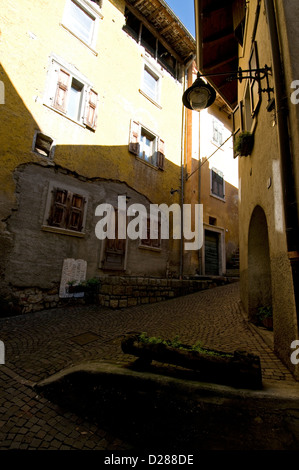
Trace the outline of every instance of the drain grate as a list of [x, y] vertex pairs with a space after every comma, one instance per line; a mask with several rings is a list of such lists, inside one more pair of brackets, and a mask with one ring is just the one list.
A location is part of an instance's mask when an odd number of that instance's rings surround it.
[[93, 342], [99, 339], [99, 336], [91, 332], [87, 332], [70, 338], [71, 341], [79, 345], [85, 345], [89, 343]]

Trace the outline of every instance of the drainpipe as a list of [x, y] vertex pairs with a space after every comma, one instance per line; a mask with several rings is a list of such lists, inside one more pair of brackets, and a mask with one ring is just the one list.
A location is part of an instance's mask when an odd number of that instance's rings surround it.
[[298, 203], [295, 190], [295, 183], [292, 160], [292, 153], [289, 134], [288, 105], [283, 64], [281, 57], [281, 50], [280, 46], [274, 0], [265, 0], [265, 4], [272, 51], [272, 69], [274, 78], [274, 82], [276, 109], [278, 129], [280, 157], [284, 203], [284, 208], [286, 231], [288, 254], [290, 261], [292, 271], [297, 317], [297, 326], [299, 330], [299, 241], [298, 218]]
[[[184, 220], [183, 216], [184, 194], [185, 187], [184, 183], [185, 179], [185, 145], [186, 127], [185, 129], [186, 123], [186, 110], [184, 105], [182, 103], [182, 117], [181, 140], [181, 185], [180, 192], [181, 202], [180, 200], [181, 206], [181, 226], [180, 249], [180, 265], [179, 278], [183, 280], [184, 266], [184, 243], [183, 228]], [[195, 55], [193, 55], [184, 68], [184, 82], [183, 93], [187, 89], [188, 83], [187, 75], [189, 67], [191, 66], [195, 59]]]

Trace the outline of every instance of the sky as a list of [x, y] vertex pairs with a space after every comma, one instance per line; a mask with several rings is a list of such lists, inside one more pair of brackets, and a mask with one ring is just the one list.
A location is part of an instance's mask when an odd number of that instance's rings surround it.
[[165, 0], [166, 2], [176, 15], [181, 21], [192, 35], [195, 37], [195, 31], [194, 8], [194, 0]]

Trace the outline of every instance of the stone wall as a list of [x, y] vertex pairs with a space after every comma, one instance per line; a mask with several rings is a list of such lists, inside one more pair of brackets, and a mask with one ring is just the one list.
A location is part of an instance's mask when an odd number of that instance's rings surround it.
[[[132, 277], [110, 276], [100, 276], [100, 290], [97, 300], [94, 296], [92, 301], [97, 303], [102, 307], [114, 309], [120, 309], [140, 305], [155, 303], [204, 290], [228, 283], [233, 282], [239, 278], [231, 277], [218, 277], [214, 279], [192, 279], [184, 280], [160, 278]], [[42, 310], [73, 305], [83, 305], [91, 302], [90, 299], [84, 297], [62, 298], [59, 295], [59, 286], [58, 284], [51, 289], [29, 288], [15, 288], [12, 295], [2, 305], [1, 317], [24, 314]]]
[[228, 282], [226, 278], [221, 278], [216, 281], [207, 279], [203, 280], [191, 280], [163, 279], [140, 277], [116, 277], [100, 276], [101, 285], [99, 299], [101, 305], [107, 307], [115, 309], [147, 304], [151, 304], [180, 296], [189, 294], [216, 286], [220, 283]]

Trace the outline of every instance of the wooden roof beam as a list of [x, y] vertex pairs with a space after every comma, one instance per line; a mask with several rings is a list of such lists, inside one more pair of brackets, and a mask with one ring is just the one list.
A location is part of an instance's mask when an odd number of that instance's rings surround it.
[[[204, 66], [204, 70], [210, 72], [218, 68], [228, 64], [234, 61], [236, 58], [235, 56], [231, 56], [226, 59], [219, 62], [212, 63]], [[228, 73], [229, 75], [229, 70]]]
[[182, 63], [184, 58], [180, 56], [169, 44], [156, 29], [138, 10], [131, 5], [127, 3], [127, 7], [146, 27], [161, 43], [178, 61]]
[[203, 16], [210, 16], [211, 14], [216, 12], [220, 10], [226, 9], [231, 6], [232, 0], [226, 0], [224, 3], [223, 0], [218, 0], [209, 6], [205, 7], [202, 12], [203, 14]]
[[212, 35], [208, 37], [203, 39], [203, 44], [204, 46], [209, 45], [214, 45], [212, 44], [217, 43], [219, 44], [224, 42], [234, 37], [234, 32], [230, 29], [232, 28], [227, 28], [227, 29]]

